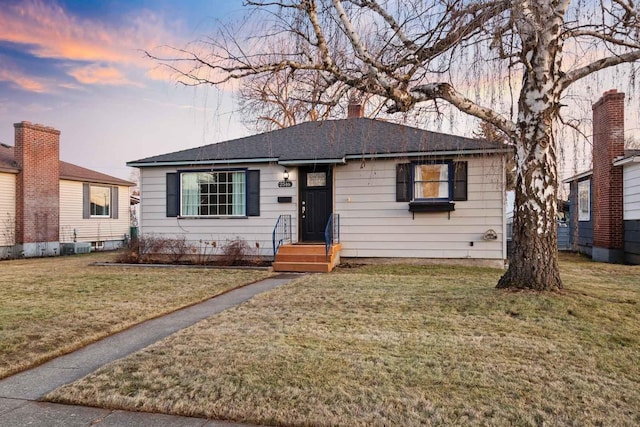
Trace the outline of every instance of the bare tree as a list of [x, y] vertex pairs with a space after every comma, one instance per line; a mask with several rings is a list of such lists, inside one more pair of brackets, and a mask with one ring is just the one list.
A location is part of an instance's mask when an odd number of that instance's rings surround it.
[[627, 136], [629, 137], [625, 137], [625, 147], [626, 149], [635, 150], [640, 150], [640, 140], [633, 136]]
[[[392, 120], [383, 112], [386, 103], [386, 99], [376, 95], [355, 91], [346, 85], [334, 85], [329, 92], [322, 84], [322, 76], [315, 72], [310, 73], [299, 70], [286, 69], [270, 73], [253, 75], [245, 78], [237, 91], [239, 110], [243, 112], [240, 120], [249, 128], [261, 132], [288, 127], [303, 122], [342, 118], [346, 117], [349, 103], [356, 102], [362, 106], [364, 117], [376, 117], [383, 116], [387, 119]], [[416, 122], [404, 114], [401, 120]]]
[[[562, 288], [557, 256], [556, 203], [558, 189], [557, 152], [554, 130], [561, 118], [562, 98], [575, 83], [601, 70], [636, 61], [640, 58], [638, 6], [631, 0], [269, 0], [248, 2], [263, 31], [255, 27], [250, 31], [227, 31], [206, 40], [206, 51], [191, 49], [175, 50], [172, 57], [157, 59], [180, 73], [187, 84], [223, 85], [231, 81], [287, 69], [317, 73], [321, 94], [329, 94], [336, 87], [345, 86], [388, 99], [388, 112], [406, 112], [423, 103], [431, 103], [437, 108], [443, 103], [490, 123], [502, 131], [516, 146], [516, 197], [513, 230], [513, 251], [508, 269], [498, 283], [498, 288], [527, 288], [539, 290], [554, 290]], [[283, 52], [268, 47], [280, 45], [281, 40], [293, 40]], [[495, 88], [487, 93], [486, 85]]]

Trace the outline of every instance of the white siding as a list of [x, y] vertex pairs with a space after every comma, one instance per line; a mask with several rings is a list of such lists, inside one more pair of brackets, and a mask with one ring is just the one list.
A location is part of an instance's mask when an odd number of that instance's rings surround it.
[[[462, 159], [468, 161], [468, 201], [455, 201], [455, 211], [447, 213], [408, 212], [408, 202], [396, 202], [396, 162], [375, 160], [362, 164], [354, 162], [336, 168], [335, 195], [335, 212], [340, 214], [341, 225], [340, 230], [344, 257], [400, 257], [502, 259], [506, 258], [504, 209], [505, 204], [502, 161], [500, 157], [475, 157]], [[486, 241], [482, 237], [488, 229], [493, 229], [498, 235], [498, 240]]]
[[[141, 168], [141, 176], [140, 233], [173, 237], [184, 235], [194, 248], [205, 247], [204, 242], [216, 242], [218, 249], [228, 241], [243, 238], [251, 248], [255, 248], [255, 255], [273, 256], [272, 232], [280, 214], [290, 214], [292, 218], [292, 234], [295, 241], [297, 234], [296, 209], [297, 203], [297, 174], [290, 169], [290, 181], [294, 182], [292, 188], [279, 188], [277, 182], [282, 180], [283, 167], [278, 165], [263, 165], [234, 165], [234, 168], [260, 169], [260, 216], [231, 218], [172, 218], [166, 216], [166, 173], [176, 172], [176, 168]], [[278, 196], [292, 196], [292, 203], [277, 203]], [[207, 250], [212, 251], [210, 245]]]
[[624, 166], [623, 173], [624, 213], [624, 220], [640, 220], [640, 163], [631, 163]]
[[[415, 217], [408, 209], [408, 203], [395, 203], [395, 160], [372, 160], [362, 164], [358, 161], [334, 167], [334, 212], [341, 215], [341, 238], [344, 257], [404, 257], [506, 259], [503, 169], [501, 157], [472, 157], [459, 160], [468, 160], [468, 201], [455, 202], [455, 212], [448, 213], [416, 213]], [[272, 256], [272, 231], [280, 214], [290, 214], [292, 218], [292, 236], [297, 241], [297, 211], [298, 189], [296, 167], [288, 167], [293, 188], [279, 188], [277, 182], [281, 180], [284, 167], [277, 165], [233, 165], [253, 169], [260, 169], [260, 217], [205, 219], [167, 218], [166, 213], [166, 173], [176, 172], [176, 168], [141, 168], [141, 202], [140, 233], [173, 237], [184, 235], [194, 247], [203, 247], [203, 242], [215, 241], [219, 247], [229, 240], [243, 238], [259, 255]], [[499, 237], [494, 241], [484, 241], [482, 235], [491, 228]], [[292, 196], [292, 203], [277, 203], [278, 196]]]
[[15, 226], [15, 195], [16, 175], [11, 173], [0, 173], [0, 246], [8, 246], [14, 244]]
[[129, 211], [129, 189], [125, 186], [118, 186], [118, 219], [102, 218], [95, 218], [83, 219], [83, 182], [60, 180], [60, 243], [73, 242], [75, 229], [78, 242], [89, 242], [119, 240], [123, 240], [124, 235], [130, 233], [129, 224], [130, 220]]

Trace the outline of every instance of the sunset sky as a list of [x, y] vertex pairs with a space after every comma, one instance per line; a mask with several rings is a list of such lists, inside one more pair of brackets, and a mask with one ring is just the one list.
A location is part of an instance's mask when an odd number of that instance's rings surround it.
[[190, 88], [177, 84], [175, 78], [144, 57], [140, 50], [155, 49], [164, 44], [179, 47], [215, 30], [225, 20], [237, 18], [242, 12], [242, 0], [104, 0], [0, 0], [0, 142], [14, 145], [14, 123], [24, 121], [51, 126], [61, 131], [61, 159], [127, 179], [131, 174], [126, 161], [229, 139], [248, 134], [247, 129], [236, 121], [229, 95], [211, 88]]
[[[142, 50], [161, 52], [162, 46], [185, 47], [188, 43], [214, 33], [221, 24], [238, 20], [247, 12], [239, 0], [0, 0], [0, 142], [14, 145], [14, 123], [24, 121], [51, 126], [61, 131], [60, 159], [126, 179], [132, 175], [124, 163], [140, 158], [227, 140], [253, 133], [240, 124], [230, 92], [207, 87], [186, 87], [176, 82], [176, 76], [143, 55]], [[581, 139], [576, 148], [564, 147], [569, 153], [559, 167], [563, 178], [589, 168], [589, 142]], [[590, 118], [590, 102], [595, 102], [603, 91], [617, 86], [620, 91], [627, 91], [610, 69], [591, 84], [582, 117]], [[636, 96], [627, 103], [627, 134], [640, 133], [638, 100]], [[467, 120], [448, 122], [449, 127], [429, 129], [470, 136], [477, 123]]]

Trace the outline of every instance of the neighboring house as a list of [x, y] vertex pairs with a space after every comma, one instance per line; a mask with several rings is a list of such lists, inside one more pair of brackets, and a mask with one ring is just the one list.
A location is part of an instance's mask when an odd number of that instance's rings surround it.
[[[217, 242], [218, 248], [228, 241], [243, 239], [262, 257], [273, 257], [280, 243], [321, 243], [330, 251], [332, 242], [345, 258], [421, 258], [466, 260], [503, 267], [506, 256], [504, 171], [505, 155], [510, 149], [501, 144], [433, 132], [361, 117], [360, 109], [349, 108], [356, 114], [348, 119], [306, 123], [257, 135], [129, 162], [129, 166], [140, 167], [141, 208], [140, 221], [141, 233], [172, 237], [185, 236], [194, 247], [202, 247], [202, 242]], [[289, 260], [276, 258], [276, 269], [297, 269], [283, 264]], [[307, 245], [296, 245], [299, 251], [311, 250]]]
[[570, 184], [570, 205], [571, 243], [575, 249], [590, 256], [597, 261], [607, 262], [640, 264], [640, 150], [624, 150], [624, 94], [612, 89], [606, 92], [600, 100], [593, 105], [593, 169], [574, 176], [564, 181]]
[[[559, 199], [557, 201], [557, 215], [558, 219], [557, 223], [558, 227], [558, 242], [557, 246], [559, 251], [571, 251], [572, 249], [570, 241], [570, 229], [567, 221], [569, 216], [570, 207], [568, 201]], [[515, 199], [515, 191], [511, 190], [506, 193], [507, 200], [506, 209], [507, 241], [507, 245], [508, 253], [511, 254], [512, 244], [512, 236]]]
[[0, 144], [0, 257], [56, 255], [81, 249], [113, 249], [121, 246], [129, 233], [129, 188], [133, 183], [65, 162], [59, 160], [59, 130], [27, 122], [15, 123], [15, 146]]

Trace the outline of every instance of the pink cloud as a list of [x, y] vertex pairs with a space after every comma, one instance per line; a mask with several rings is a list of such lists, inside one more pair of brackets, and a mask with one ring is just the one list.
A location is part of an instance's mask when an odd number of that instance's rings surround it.
[[46, 85], [42, 82], [35, 79], [30, 78], [26, 76], [21, 72], [17, 70], [11, 69], [0, 69], [0, 81], [6, 81], [19, 88], [27, 91], [39, 93], [48, 92]]
[[[118, 24], [114, 24], [90, 19], [82, 19], [73, 15], [54, 2], [46, 2], [42, 0], [27, 0], [22, 2], [6, 5], [0, 8], [0, 40], [25, 45], [25, 50], [34, 56], [45, 58], [66, 59], [76, 61], [95, 62], [89, 67], [71, 69], [69, 74], [83, 84], [131, 84], [130, 78], [124, 76], [127, 71], [146, 70], [154, 66], [153, 62], [143, 57], [140, 50], [149, 50], [160, 44], [173, 41], [180, 43], [178, 37], [167, 30], [170, 26], [159, 16], [149, 11], [141, 11], [135, 16], [125, 16]], [[24, 82], [19, 86], [27, 90], [38, 90], [38, 86], [32, 83]]]
[[69, 74], [73, 76], [79, 83], [86, 84], [117, 85], [135, 84], [130, 81], [117, 69], [113, 67], [106, 67], [93, 64], [87, 66], [76, 68], [70, 71]]

